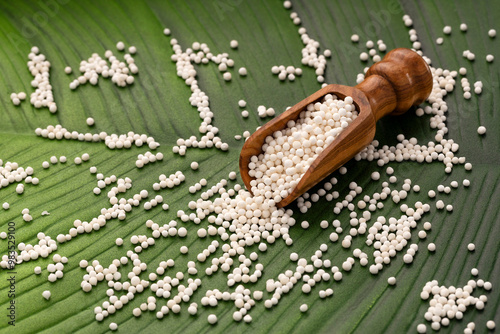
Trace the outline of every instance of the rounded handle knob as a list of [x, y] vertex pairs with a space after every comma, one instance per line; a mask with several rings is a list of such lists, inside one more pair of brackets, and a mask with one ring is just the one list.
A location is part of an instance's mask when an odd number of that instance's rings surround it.
[[377, 119], [381, 118], [387, 114], [397, 115], [401, 115], [413, 106], [418, 105], [425, 101], [432, 91], [433, 81], [431, 72], [429, 67], [425, 60], [416, 52], [406, 48], [398, 48], [391, 51], [379, 62], [370, 67], [365, 76], [365, 80], [356, 87], [364, 92], [367, 96], [369, 100], [373, 111]]

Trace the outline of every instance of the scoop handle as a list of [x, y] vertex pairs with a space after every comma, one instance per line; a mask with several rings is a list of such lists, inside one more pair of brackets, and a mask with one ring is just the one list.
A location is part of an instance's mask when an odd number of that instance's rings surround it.
[[413, 106], [421, 104], [431, 94], [433, 83], [432, 75], [429, 67], [425, 60], [416, 52], [406, 48], [398, 48], [391, 51], [379, 62], [370, 67], [365, 76], [365, 80], [355, 87], [363, 92], [367, 97], [376, 120], [381, 118], [388, 114], [395, 115], [400, 115], [404, 113]]

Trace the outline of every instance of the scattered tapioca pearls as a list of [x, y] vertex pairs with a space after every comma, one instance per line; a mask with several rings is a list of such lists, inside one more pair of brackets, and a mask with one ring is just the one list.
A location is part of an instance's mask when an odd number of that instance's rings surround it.
[[[61, 279], [64, 275], [63, 271], [64, 269], [64, 265], [62, 261], [62, 257], [60, 255], [56, 254], [55, 256], [54, 254], [54, 259], [58, 259], [59, 260], [54, 260], [55, 263], [51, 263], [47, 265], [47, 270], [49, 273], [48, 278], [49, 282], [54, 282], [59, 279]], [[67, 260], [65, 257], [65, 262], [66, 264]]]
[[482, 81], [476, 81], [474, 84], [474, 90], [475, 94], [479, 95], [480, 94], [482, 93], [483, 84]]
[[410, 16], [406, 14], [407, 15], [403, 15], [402, 19], [405, 25], [405, 26], [410, 27], [413, 25], [413, 22]]
[[[0, 159], [0, 189], [4, 188], [8, 186], [13, 183], [18, 183], [16, 187], [16, 191], [20, 190], [18, 191], [24, 190], [24, 185], [18, 182], [23, 181], [28, 184], [31, 183], [37, 185], [39, 182], [38, 178], [32, 176], [35, 170], [31, 167], [23, 168], [18, 163], [7, 161], [4, 166], [3, 159]], [[8, 203], [7, 206], [8, 209]]]
[[[374, 254], [375, 264], [370, 266], [370, 273], [376, 274], [382, 269], [384, 264], [390, 263], [392, 258], [399, 252], [403, 251], [412, 236], [411, 230], [416, 228], [416, 224], [426, 212], [430, 210], [429, 204], [415, 203], [415, 209], [401, 206], [401, 209], [405, 214], [398, 218], [394, 217], [387, 219], [383, 216], [379, 216], [373, 226], [367, 229], [368, 233], [366, 244], [375, 248]], [[415, 255], [418, 250], [418, 246], [412, 243], [403, 257], [403, 261], [408, 264], [412, 262]], [[350, 241], [345, 245], [343, 240], [343, 246], [350, 246]], [[362, 224], [366, 224], [363, 220]]]
[[124, 193], [128, 189], [132, 188], [132, 183], [130, 178], [126, 177], [125, 179], [121, 178], [119, 179], [114, 175], [104, 178], [102, 174], [98, 173], [96, 176], [98, 180], [97, 185], [93, 190], [94, 194], [98, 195], [101, 193], [101, 189], [103, 189], [112, 183], [117, 183], [116, 187], [113, 187], [108, 194], [111, 195], [115, 195], [119, 193]]
[[[476, 280], [469, 280], [467, 284], [463, 288], [451, 286], [447, 287], [438, 285], [438, 281], [434, 280], [426, 283], [420, 295], [423, 300], [429, 300], [429, 306], [424, 316], [427, 321], [431, 322], [431, 327], [434, 331], [438, 331], [443, 326], [448, 326], [451, 319], [462, 319], [467, 309], [473, 306], [478, 310], [483, 310], [488, 299], [486, 295], [482, 295], [478, 297], [471, 295], [477, 287], [482, 288], [487, 291], [492, 288], [491, 282], [485, 282], [481, 279]], [[416, 330], [420, 333], [426, 333], [426, 328], [425, 324], [419, 324]], [[473, 331], [475, 325], [470, 323], [467, 328]]]
[[[39, 53], [38, 47], [34, 46], [28, 56], [29, 60], [27, 64], [30, 72], [34, 78], [31, 83], [32, 87], [36, 88], [34, 92], [30, 96], [30, 103], [36, 108], [47, 107], [51, 113], [55, 113], [57, 110], [57, 106], [54, 100], [52, 89], [52, 86], [49, 81], [50, 75], [49, 71], [50, 71], [51, 64], [43, 54]], [[17, 99], [21, 100], [18, 94]], [[18, 102], [13, 99], [13, 103]]]
[[257, 109], [258, 114], [260, 118], [271, 117], [273, 117], [275, 114], [275, 110], [272, 108], [265, 108], [267, 107], [260, 105]]
[[280, 80], [283, 81], [287, 79], [290, 81], [294, 81], [296, 77], [297, 76], [301, 76], [302, 74], [302, 69], [300, 68], [296, 68], [293, 66], [289, 66], [285, 67], [284, 65], [279, 65], [281, 66], [274, 66], [271, 68], [271, 72], [275, 75], [277, 75]]
[[140, 154], [138, 156], [135, 164], [137, 168], [141, 168], [150, 163], [163, 160], [164, 155], [160, 152], [154, 154], [148, 151], [144, 155]]
[[154, 207], [163, 202], [163, 198], [161, 195], [157, 195], [155, 198], [150, 201], [146, 201], [144, 204], [144, 208], [145, 210], [149, 210]]
[[[172, 308], [172, 311], [177, 312], [173, 310], [175, 309], [174, 308]], [[340, 273], [339, 273], [340, 275], [342, 274]], [[146, 306], [149, 307], [149, 305]], [[149, 302], [149, 298], [148, 301]], [[236, 317], [238, 317], [237, 315]], [[231, 196], [232, 196], [232, 195], [231, 194]], [[350, 263], [350, 262], [349, 261], [349, 263]], [[347, 264], [346, 265], [347, 267]], [[337, 273], [337, 272], [336, 271], [336, 273]], [[141, 283], [142, 283], [142, 282], [141, 281]], [[148, 303], [148, 304], [149, 304], [150, 303]], [[179, 308], [180, 308], [180, 307], [179, 306]], [[176, 309], [177, 309], [177, 308], [176, 307]], [[240, 320], [241, 320], [241, 319], [240, 318]]]
[[[235, 228], [239, 230], [238, 224], [245, 224], [241, 234], [237, 234], [241, 244], [244, 241], [247, 246], [256, 243], [261, 243], [261, 237], [265, 239], [269, 243], [274, 243], [276, 239], [280, 237], [284, 238], [286, 243], [290, 245], [294, 241], [289, 237], [288, 230], [289, 223], [293, 225], [295, 221], [290, 217], [291, 211], [279, 210], [275, 207], [273, 200], [269, 200], [261, 196], [253, 196], [248, 192], [242, 189], [240, 185], [235, 185], [234, 189], [223, 190], [228, 181], [222, 180], [218, 184], [200, 195], [201, 201], [193, 201], [189, 203], [190, 209], [198, 211], [192, 220], [203, 218], [213, 210], [219, 210], [218, 207], [223, 206], [222, 213], [226, 216], [230, 215], [236, 217], [232, 221]], [[198, 232], [200, 237], [204, 237], [208, 234], [217, 234], [221, 235], [222, 240], [228, 240], [229, 234], [225, 228], [210, 228], [208, 229], [200, 229]], [[264, 219], [262, 222], [265, 229], [262, 233], [256, 234], [258, 227], [258, 221]], [[190, 217], [182, 212], [178, 212], [178, 216], [184, 221], [190, 220]], [[235, 195], [234, 200], [229, 203], [224, 204], [225, 198]], [[213, 201], [208, 199], [217, 193], [222, 195]], [[214, 223], [219, 219], [209, 216], [209, 222]], [[278, 230], [272, 230], [277, 223], [282, 227]], [[247, 207], [247, 210], [242, 211], [241, 207]], [[214, 208], [207, 212], [208, 208]], [[231, 231], [230, 225], [226, 225]], [[246, 206], [250, 204], [250, 209]], [[232, 247], [237, 247], [234, 243]], [[230, 251], [227, 248], [225, 252]]]
[[[112, 134], [109, 136], [104, 136], [105, 145], [112, 149], [130, 148], [133, 145], [140, 147], [144, 145], [148, 146], [149, 148], [153, 150], [159, 147], [160, 145], [153, 137], [142, 134], [137, 134], [132, 132], [128, 132], [127, 134], [120, 135]], [[99, 137], [102, 137], [102, 134], [99, 134]]]
[[109, 149], [127, 149], [134, 145], [138, 147], [146, 145], [153, 150], [159, 147], [160, 145], [154, 138], [145, 134], [137, 134], [131, 131], [126, 134], [119, 135], [115, 134], [108, 135], [105, 131], [98, 134], [86, 133], [80, 133], [76, 131], [70, 132], [59, 124], [55, 126], [51, 125], [44, 129], [38, 127], [35, 131], [35, 135], [54, 140], [55, 139], [59, 140], [61, 139], [76, 140], [90, 142], [99, 142], [103, 141]]
[[331, 51], [327, 49], [323, 51], [323, 54], [319, 54], [318, 50], [320, 46], [319, 42], [311, 38], [304, 27], [300, 27], [298, 32], [305, 47], [302, 50], [302, 57], [301, 61], [303, 65], [311, 67], [315, 69], [316, 78], [319, 83], [323, 83], [325, 80], [324, 76], [326, 67], [326, 58], [331, 57]]
[[42, 297], [45, 298], [47, 300], [49, 300], [51, 296], [51, 292], [49, 290], [45, 290], [44, 292], [43, 290]]
[[12, 93], [10, 96], [12, 103], [17, 106], [18, 105], [24, 100], [26, 99], [26, 94], [25, 92], [22, 92], [18, 93]]
[[214, 314], [210, 314], [207, 319], [209, 324], [213, 325], [217, 323], [218, 320], [216, 315]]
[[[93, 85], [97, 85], [100, 76], [106, 78], [110, 77], [113, 83], [121, 87], [133, 84], [135, 80], [134, 76], [131, 74], [137, 74], [139, 70], [135, 63], [134, 58], [130, 55], [136, 52], [136, 47], [130, 47], [130, 54], [125, 54], [124, 61], [120, 61], [113, 55], [112, 51], [107, 50], [104, 55], [107, 61], [95, 53], [86, 61], [85, 60], [81, 61], [79, 69], [82, 74], [76, 79], [71, 82], [69, 86], [73, 91], [75, 89], [80, 85], [84, 84], [88, 82]], [[118, 50], [123, 50], [124, 46], [123, 42], [119, 42], [117, 46]], [[123, 46], [123, 48], [118, 48]]]
[[90, 155], [88, 153], [84, 153], [81, 157], [75, 157], [74, 162], [77, 166], [78, 165], [82, 164], [82, 162], [86, 162], [90, 159]]
[[469, 50], [465, 50], [464, 52], [463, 50], [462, 56], [470, 61], [474, 61], [475, 59], [475, 54]]
[[464, 164], [466, 171], [469, 163], [465, 163], [465, 157], [459, 157], [455, 156], [460, 146], [451, 139], [443, 139], [448, 132], [445, 121], [448, 107], [443, 98], [447, 93], [453, 90], [455, 83], [456, 72], [431, 67], [431, 72], [433, 76], [433, 88], [427, 102], [432, 104], [421, 109], [421, 115], [426, 114], [432, 114], [430, 127], [438, 130], [435, 136], [435, 142], [431, 141], [424, 145], [420, 145], [416, 138], [405, 139], [404, 135], [401, 134], [396, 137], [401, 143], [395, 146], [385, 146], [381, 149], [377, 149], [379, 143], [375, 140], [355, 157], [356, 160], [364, 159], [371, 161], [376, 159], [379, 166], [382, 166], [394, 160], [398, 162], [410, 160], [420, 162], [425, 162], [429, 163], [436, 160], [442, 161], [446, 165], [445, 170], [446, 173], [451, 173], [453, 166], [457, 164]]
[[[228, 54], [224, 53], [215, 55], [211, 52], [206, 43], [193, 42], [192, 47], [183, 51], [181, 47], [176, 39], [171, 39], [170, 43], [175, 54], [170, 58], [176, 63], [177, 75], [185, 81], [186, 85], [190, 86], [192, 93], [189, 101], [191, 105], [197, 107], [202, 121], [199, 128], [199, 132], [204, 135], [199, 139], [193, 136], [188, 139], [181, 138], [177, 140], [177, 145], [172, 148], [173, 152], [182, 156], [186, 154], [186, 150], [190, 147], [201, 148], [201, 149], [215, 147], [224, 151], [228, 150], [229, 144], [222, 142], [221, 138], [217, 136], [219, 129], [211, 124], [214, 115], [210, 108], [209, 101], [209, 97], [200, 89], [196, 78], [197, 72], [193, 64], [207, 64], [211, 61], [218, 65], [220, 71], [224, 72], [229, 68], [234, 66], [234, 60], [230, 59]], [[225, 72], [222, 77], [227, 81], [231, 80], [231, 73]]]
[[[124, 192], [131, 187], [131, 179], [125, 178], [123, 184], [120, 184], [120, 178], [118, 181], [119, 184], [108, 192], [109, 202], [113, 207], [101, 209], [101, 214], [93, 218], [90, 222], [77, 220], [74, 221], [74, 228], [70, 229], [68, 234], [58, 234], [57, 241], [61, 243], [68, 241], [80, 234], [86, 233], [90, 233], [94, 230], [98, 230], [102, 227], [106, 225], [107, 221], [111, 219], [118, 218], [118, 220], [123, 220], [127, 217], [127, 213], [131, 211], [133, 207], [139, 206], [142, 200], [148, 197], [148, 191], [144, 189], [127, 200], [124, 198], [119, 199], [116, 197], [120, 192]], [[185, 176], [179, 171], [174, 174], [171, 174], [168, 178], [163, 174], [159, 176], [158, 190], [162, 188], [172, 188], [181, 184], [185, 180]], [[147, 205], [154, 206], [161, 202], [161, 196], [158, 194], [155, 198], [145, 204], [145, 209], [147, 209]], [[103, 175], [99, 173], [96, 176], [98, 180], [102, 180]], [[156, 190], [156, 186], [152, 187]], [[168, 204], [165, 208], [168, 209]]]
[[22, 217], [25, 222], [29, 222], [33, 220], [33, 218], [30, 214], [30, 210], [26, 208], [24, 209], [23, 209], [21, 213], [22, 215]]
[[290, 17], [295, 25], [299, 25], [301, 24], [301, 20], [297, 13], [296, 12], [292, 12], [290, 15]]
[[201, 190], [202, 188], [203, 187], [207, 185], [207, 180], [203, 178], [201, 180], [194, 185], [189, 187], [189, 192], [192, 193], [196, 193], [196, 192]]
[[[38, 259], [39, 257], [46, 258], [54, 251], [57, 250], [57, 245], [56, 241], [45, 235], [45, 234], [41, 232], [37, 234], [38, 243], [34, 245], [31, 244], [19, 243], [17, 247], [19, 251], [17, 255], [17, 263], [20, 264], [20, 263]], [[3, 255], [0, 264], [0, 268], [8, 268], [8, 261], [9, 259], [7, 255]]]
[[246, 68], [244, 67], [240, 67], [238, 70], [239, 75], [242, 76], [246, 76], [247, 74], [248, 73]]
[[[90, 268], [87, 270], [89, 273], [89, 281], [86, 281], [82, 282], [82, 289], [87, 292], [91, 290], [93, 285], [97, 283], [100, 279], [99, 273], [101, 273], [105, 272], [106, 268], [102, 268], [98, 263], [93, 263], [94, 270]], [[112, 307], [106, 306], [107, 312], [105, 316], [103, 312], [97, 312], [96, 315], [96, 320], [101, 321], [110, 311], [111, 313], [115, 312], [115, 308]], [[148, 282], [140, 280], [138, 281], [134, 279], [133, 278], [133, 283], [139, 284], [137, 286], [137, 287], [141, 286], [146, 287], [148, 286]], [[118, 301], [111, 297], [110, 296], [110, 301], [112, 305], [117, 303]], [[175, 307], [175, 305], [172, 309], [173, 312], [177, 312], [180, 311], [180, 307]], [[251, 321], [251, 317], [246, 317], [246, 315], [243, 319], [244, 321], [249, 322]], [[95, 276], [92, 275], [93, 272], [97, 273], [95, 277], [98, 278], [96, 279], [98, 280], [91, 278]], [[147, 246], [142, 244], [147, 240], [143, 240], [140, 247]], [[138, 239], [137, 241], [138, 243], [140, 238], [145, 238], [142, 236], [138, 236]], [[115, 283], [115, 287], [119, 284], [121, 287], [122, 283], [116, 283]], [[252, 255], [249, 257], [255, 260], [256, 258]], [[150, 244], [149, 239], [148, 237], [147, 242], [149, 246]], [[84, 263], [83, 266], [86, 267], [88, 263]], [[140, 269], [144, 270], [142, 268], [142, 264], [140, 264]], [[211, 234], [210, 229], [209, 227], [208, 232], [210, 234]], [[179, 231], [179, 236], [181, 232], [182, 227]], [[149, 225], [153, 228], [154, 228], [153, 224]], [[151, 278], [152, 276], [150, 275], [150, 279], [154, 279], [156, 278]], [[82, 225], [74, 225], [79, 227]], [[148, 305], [148, 309], [150, 309], [149, 304]], [[147, 194], [143, 195], [147, 197]], [[242, 189], [240, 187], [238, 190]], [[117, 310], [119, 308], [117, 307], [116, 307]], [[132, 240], [132, 242], [136, 242], [134, 241]], [[128, 299], [128, 295], [127, 293], [127, 297]], [[121, 303], [125, 303], [124, 301]], [[153, 302], [149, 302], [147, 303], [151, 303]], [[113, 263], [115, 262], [114, 260]], [[106, 276], [108, 275], [103, 275]], [[121, 297], [120, 300], [121, 302]], [[135, 315], [135, 310], [134, 313]]]
[[[289, 194], [297, 184], [302, 176], [315, 159], [357, 116], [352, 97], [347, 97], [343, 100], [339, 100], [336, 96], [329, 94], [323, 98], [322, 102], [311, 104], [300, 115], [298, 121], [290, 121], [286, 129], [275, 132], [272, 136], [268, 136], [263, 147], [263, 153], [258, 156], [253, 156], [249, 165], [249, 175], [256, 179], [251, 181], [252, 191], [254, 195], [272, 199], [278, 202]], [[272, 187], [273, 183], [277, 187]]]
[[[327, 49], [323, 51], [323, 54], [319, 54], [320, 43], [309, 36], [305, 27], [299, 27], [298, 32], [304, 45], [302, 52], [302, 57], [301, 61], [303, 65], [314, 68], [318, 83], [323, 83], [325, 79], [324, 79], [326, 64], [326, 58], [331, 57], [331, 51]], [[279, 65], [281, 66], [273, 66], [271, 70], [274, 75], [278, 75], [279, 79], [283, 81], [287, 79], [290, 81], [294, 81], [296, 77], [302, 75], [302, 69], [290, 66]], [[301, 20], [297, 13], [291, 12], [290, 17], [296, 25], [301, 25]]]

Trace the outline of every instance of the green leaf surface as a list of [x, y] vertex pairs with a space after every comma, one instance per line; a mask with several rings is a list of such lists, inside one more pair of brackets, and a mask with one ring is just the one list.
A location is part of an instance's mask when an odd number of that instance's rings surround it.
[[[22, 1], [0, 2], [0, 159], [34, 167], [39, 186], [26, 185], [24, 194], [17, 195], [13, 184], [0, 190], [0, 203], [10, 202], [10, 210], [0, 209], [0, 232], [7, 231], [8, 221], [16, 224], [16, 243], [35, 243], [38, 231], [54, 237], [71, 229], [74, 219], [90, 220], [110, 205], [105, 192], [98, 196], [91, 193], [97, 182], [88, 167], [93, 166], [106, 176], [131, 177], [133, 184], [126, 197], [144, 189], [156, 194], [152, 187], [160, 175], [183, 171], [187, 179], [181, 186], [159, 191], [171, 208], [165, 212], [159, 206], [147, 212], [140, 206], [131, 211], [124, 221], [110, 220], [104, 228], [58, 245], [57, 253], [69, 258], [62, 279], [49, 284], [46, 267], [52, 259], [39, 259], [16, 266], [16, 327], [8, 326], [6, 317], [9, 301], [6, 269], [0, 270], [0, 333], [101, 333], [109, 331], [109, 322], [117, 322], [119, 332], [220, 333], [268, 332], [277, 333], [413, 333], [419, 323], [430, 324], [423, 319], [429, 303], [419, 298], [425, 282], [435, 279], [445, 286], [464, 286], [471, 278], [470, 269], [479, 268], [479, 277], [494, 284], [491, 291], [474, 292], [489, 297], [484, 310], [467, 309], [462, 320], [453, 319], [441, 333], [461, 333], [470, 321], [476, 322], [476, 333], [486, 332], [486, 320], [494, 320], [500, 325], [500, 268], [500, 125], [499, 58], [490, 64], [484, 60], [488, 53], [500, 58], [499, 38], [488, 38], [488, 29], [500, 29], [500, 6], [496, 1], [294, 1], [292, 11], [297, 12], [310, 37], [320, 42], [320, 50], [332, 49], [332, 57], [327, 60], [326, 82], [353, 85], [366, 64], [358, 60], [367, 40], [383, 39], [388, 48], [411, 47], [407, 29], [400, 18], [406, 13], [411, 16], [425, 55], [432, 60], [432, 66], [455, 70], [465, 66], [469, 82], [483, 81], [483, 93], [465, 101], [458, 75], [455, 90], [446, 96], [448, 136], [461, 145], [458, 153], [474, 165], [471, 172], [459, 165], [446, 175], [443, 163], [391, 163], [400, 186], [407, 177], [422, 188], [418, 194], [412, 192], [404, 202], [411, 206], [417, 201], [431, 204], [431, 211], [421, 219], [433, 223], [426, 239], [419, 241], [415, 231], [411, 241], [420, 245], [412, 265], [404, 265], [401, 253], [375, 277], [357, 263], [341, 282], [320, 282], [308, 296], [302, 293], [298, 284], [269, 311], [260, 300], [250, 312], [253, 320], [250, 324], [233, 322], [234, 303], [220, 301], [216, 308], [200, 306], [197, 316], [190, 316], [184, 303], [180, 314], [169, 314], [159, 321], [153, 312], [145, 312], [137, 319], [131, 313], [152, 293], [146, 290], [116, 313], [97, 323], [93, 309], [107, 299], [104, 281], [87, 294], [79, 286], [85, 271], [78, 266], [81, 259], [96, 260], [105, 266], [131, 249], [130, 236], [150, 233], [144, 223], [150, 218], [161, 225], [177, 218], [176, 210], [188, 210], [188, 202], [197, 198], [187, 188], [205, 177], [210, 187], [238, 168], [238, 158], [243, 142], [233, 138], [266, 122], [255, 113], [259, 104], [274, 108], [278, 113], [321, 88], [312, 68], [301, 65], [302, 40], [281, 1], [218, 0], [214, 1], [80, 1], [54, 0], [44, 2]], [[178, 137], [198, 136], [200, 120], [196, 109], [189, 104], [190, 89], [177, 75], [169, 39], [176, 38], [184, 50], [196, 41], [207, 43], [214, 54], [227, 52], [235, 62], [232, 81], [225, 82], [215, 64], [197, 65], [199, 87], [207, 93], [221, 139], [230, 145], [229, 151], [189, 149], [184, 157], [171, 153]], [[289, 230], [294, 242], [289, 248], [281, 239], [261, 253], [252, 245], [246, 252], [257, 251], [264, 266], [263, 277], [247, 288], [265, 290], [265, 281], [296, 267], [289, 259], [291, 251], [309, 259], [323, 242], [330, 246], [324, 256], [338, 266], [359, 247], [371, 256], [373, 249], [365, 245], [363, 236], [355, 238], [350, 250], [328, 240], [333, 228], [320, 229], [319, 221], [339, 219], [346, 234], [349, 228], [349, 213], [333, 214], [334, 203], [321, 199], [304, 215], [295, 210], [296, 221], [309, 220], [311, 228], [304, 230], [297, 224]], [[77, 72], [80, 61], [110, 48], [115, 53], [118, 40], [137, 47], [136, 62], [140, 70], [133, 85], [121, 89], [102, 77], [97, 86], [83, 85], [72, 91], [67, 86], [77, 76], [63, 73], [67, 65]], [[139, 169], [134, 166], [137, 155], [146, 153], [146, 147], [110, 151], [103, 143], [50, 140], [35, 136], [34, 129], [60, 124], [72, 132], [146, 133], [160, 142], [165, 159]], [[160, 238], [139, 257], [149, 265], [145, 276], [161, 262], [172, 257], [176, 262], [173, 272], [182, 271], [215, 237], [197, 238], [195, 223], [180, 223], [188, 229], [188, 238]], [[9, 97], [12, 92], [32, 93], [31, 76], [27, 68], [27, 53], [35, 44], [51, 63], [50, 78], [59, 112], [52, 114], [46, 109], [36, 109], [27, 101], [15, 107]], [[434, 140], [435, 131], [429, 127], [429, 116], [416, 117], [413, 110], [402, 116], [383, 119], [377, 125], [377, 138], [382, 145], [394, 145], [399, 132], [425, 143]], [[334, 174], [340, 181], [335, 187], [343, 199], [349, 192], [349, 183], [355, 181], [369, 195], [381, 190], [381, 183], [389, 178], [376, 162], [350, 161], [347, 175]], [[199, 302], [207, 290], [235, 291], [227, 286], [226, 273], [205, 276], [209, 261], [196, 265], [203, 284], [190, 300]], [[440, 184], [449, 185], [452, 180], [459, 180], [460, 187], [438, 197], [455, 208], [452, 212], [437, 209], [426, 193]], [[273, 65], [302, 67], [304, 74], [293, 82], [280, 82], [270, 71]], [[377, 215], [400, 217], [402, 211], [389, 199]], [[69, 161], [43, 170], [42, 162], [63, 154]], [[239, 99], [246, 99], [250, 117], [242, 119]], [[91, 161], [76, 166], [72, 159], [89, 152]], [[334, 296], [320, 300], [317, 291], [332, 287]], [[28, 207], [34, 218], [30, 223], [23, 222], [21, 211]], [[473, 63], [462, 57], [462, 51], [468, 49], [476, 54]], [[381, 171], [382, 179], [376, 183], [369, 178], [372, 171]], [[206, 317], [212, 313], [218, 315], [218, 324], [210, 326]], [[249, 76], [239, 77], [236, 69], [245, 65]], [[7, 240], [0, 240], [0, 255], [7, 253]], [[479, 125], [487, 126], [487, 135], [479, 136], [476, 130]], [[53, 292], [49, 302], [40, 296], [45, 289]], [[438, 245], [435, 254], [426, 250], [430, 241]], [[84, 121], [92, 116], [97, 123], [90, 129]], [[349, 40], [354, 32], [361, 36], [358, 45]], [[396, 276], [397, 286], [388, 286], [387, 277]], [[449, 37], [441, 31], [446, 24], [453, 27]], [[307, 302], [310, 311], [301, 314], [299, 305]], [[188, 167], [193, 160], [201, 164], [196, 172]], [[228, 46], [233, 38], [240, 43], [235, 51]], [[189, 245], [189, 254], [181, 255], [180, 246]], [[465, 177], [472, 182], [468, 189], [460, 185]], [[121, 248], [114, 244], [119, 236], [126, 242]], [[469, 26], [465, 34], [458, 27], [463, 21]], [[468, 252], [466, 244], [475, 243], [476, 251]], [[32, 273], [35, 266], [42, 266], [42, 275]], [[162, 33], [166, 26], [173, 32], [169, 38]], [[435, 43], [437, 37], [444, 37], [443, 46]], [[124, 277], [131, 267], [130, 263], [121, 271]], [[199, 226], [208, 227], [206, 219]], [[41, 216], [46, 209], [51, 215]]]

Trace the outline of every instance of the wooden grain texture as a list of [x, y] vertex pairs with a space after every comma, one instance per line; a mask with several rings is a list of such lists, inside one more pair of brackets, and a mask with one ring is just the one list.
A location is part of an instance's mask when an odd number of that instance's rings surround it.
[[285, 207], [355, 156], [359, 152], [371, 142], [375, 136], [376, 122], [387, 114], [399, 115], [405, 112], [410, 108], [425, 101], [432, 89], [432, 77], [429, 67], [423, 58], [413, 51], [405, 48], [399, 48], [391, 51], [379, 62], [375, 64], [368, 70], [364, 81], [355, 87], [332, 84], [325, 87], [311, 95], [260, 128], [248, 138], [243, 147], [240, 155], [239, 164], [241, 177], [247, 188], [251, 192], [250, 182], [254, 179], [249, 175], [248, 165], [252, 156], [260, 154], [266, 137], [284, 128], [288, 121], [297, 119], [301, 111], [305, 110], [308, 104], [317, 102], [328, 94], [334, 94], [343, 99], [347, 96], [351, 96], [358, 111], [359, 115], [316, 159], [303, 176], [297, 185], [289, 195], [277, 204], [278, 207]]
[[[398, 48], [391, 51], [379, 62], [370, 67], [366, 74], [366, 78], [375, 75], [381, 76], [390, 83], [395, 93], [397, 102], [392, 112], [392, 115], [400, 115], [404, 113], [413, 106], [423, 103], [429, 95], [432, 89], [432, 76], [428, 65], [421, 56], [407, 48]], [[373, 112], [375, 113], [377, 120], [386, 115], [385, 113], [380, 114], [382, 110], [382, 103], [373, 99], [384, 99], [389, 97], [390, 93], [385, 91], [381, 86], [379, 90], [370, 90], [369, 92], [365, 90], [365, 81], [355, 87], [362, 90], [369, 97]]]

